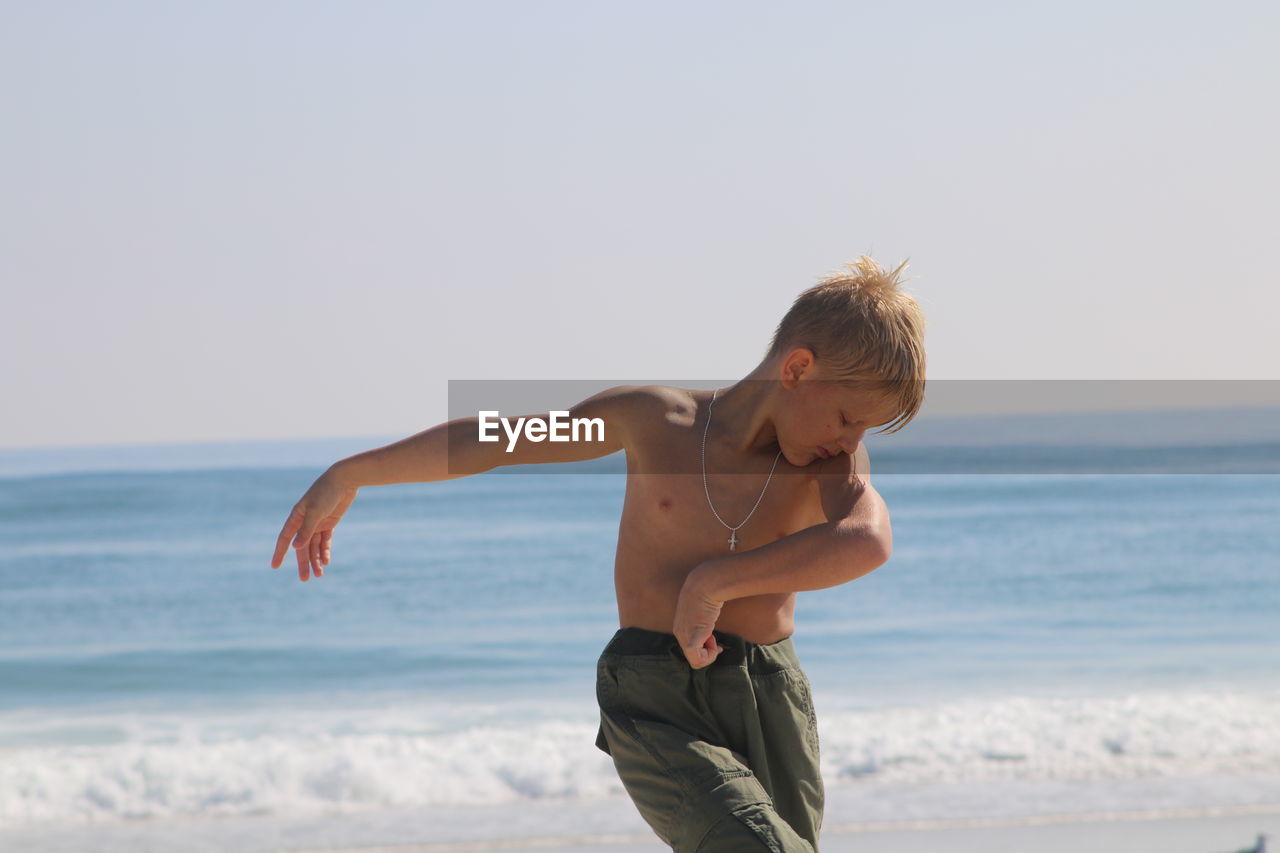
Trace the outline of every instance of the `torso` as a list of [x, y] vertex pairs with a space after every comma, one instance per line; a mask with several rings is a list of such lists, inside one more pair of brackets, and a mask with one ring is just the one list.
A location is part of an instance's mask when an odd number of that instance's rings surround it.
[[[642, 423], [629, 423], [631, 438], [627, 450], [628, 475], [615, 563], [615, 579], [620, 625], [670, 633], [673, 625], [676, 602], [686, 576], [704, 560], [728, 554], [730, 530], [717, 520], [708, 503], [700, 462], [706, 411], [702, 393], [663, 387], [656, 398], [662, 401]], [[825, 521], [814, 476], [819, 466], [795, 467], [780, 456], [762, 499], [745, 524], [738, 529], [734, 554], [755, 548]], [[716, 511], [728, 525], [738, 525], [756, 505], [778, 450], [748, 458], [727, 456], [728, 449], [708, 444], [706, 452], [708, 487]], [[725, 602], [715, 629], [761, 644], [776, 642], [793, 634], [796, 593], [738, 598]], [[719, 475], [716, 470], [751, 472]]]

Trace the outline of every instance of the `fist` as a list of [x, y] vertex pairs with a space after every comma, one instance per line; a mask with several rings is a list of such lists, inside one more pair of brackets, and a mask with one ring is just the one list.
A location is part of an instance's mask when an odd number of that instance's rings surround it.
[[696, 571], [687, 578], [678, 598], [672, 632], [679, 642], [682, 650], [692, 668], [697, 669], [710, 665], [723, 650], [715, 639], [713, 632], [724, 602], [715, 598], [695, 577]]

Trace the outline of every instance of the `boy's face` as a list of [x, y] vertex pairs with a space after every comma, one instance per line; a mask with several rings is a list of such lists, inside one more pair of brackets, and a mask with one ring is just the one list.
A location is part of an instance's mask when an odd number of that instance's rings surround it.
[[867, 430], [883, 426], [891, 422], [899, 413], [897, 401], [878, 393], [869, 384], [851, 386], [832, 381], [805, 377], [786, 391], [786, 403], [776, 416], [775, 426], [780, 447], [792, 465], [804, 466], [818, 460], [843, 453], [854, 453]]

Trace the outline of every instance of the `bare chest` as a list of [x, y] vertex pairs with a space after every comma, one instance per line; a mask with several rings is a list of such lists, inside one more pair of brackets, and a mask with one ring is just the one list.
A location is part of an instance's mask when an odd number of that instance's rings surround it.
[[777, 540], [824, 520], [814, 480], [781, 461], [771, 477], [766, 469], [757, 473], [709, 475], [705, 481], [700, 471], [668, 470], [645, 465], [643, 459], [629, 460], [629, 473], [619, 533], [618, 566], [646, 570], [687, 572], [706, 559], [728, 553], [749, 550]]

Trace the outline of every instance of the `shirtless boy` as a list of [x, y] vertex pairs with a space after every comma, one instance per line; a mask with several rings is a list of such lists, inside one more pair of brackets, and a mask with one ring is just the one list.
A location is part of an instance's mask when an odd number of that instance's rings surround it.
[[628, 475], [614, 568], [620, 628], [603, 650], [597, 667], [598, 747], [611, 755], [624, 786], [654, 832], [677, 852], [816, 851], [824, 797], [811, 688], [792, 647], [796, 592], [828, 588], [859, 578], [888, 561], [892, 544], [889, 514], [871, 483], [868, 455], [861, 441], [867, 429], [887, 425], [900, 429], [918, 413], [924, 390], [923, 319], [916, 301], [899, 289], [898, 277], [865, 256], [801, 294], [779, 325], [765, 359], [740, 382], [714, 392], [662, 386], [616, 386], [573, 406], [569, 417], [599, 418], [604, 423], [604, 440], [559, 442], [480, 442], [477, 417], [452, 420], [396, 443], [335, 462], [294, 506], [278, 538], [271, 565], [278, 569], [292, 541], [302, 581], [329, 564], [333, 529], [362, 486], [447, 480], [503, 466], [587, 460], [625, 449]]

